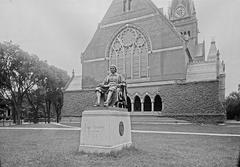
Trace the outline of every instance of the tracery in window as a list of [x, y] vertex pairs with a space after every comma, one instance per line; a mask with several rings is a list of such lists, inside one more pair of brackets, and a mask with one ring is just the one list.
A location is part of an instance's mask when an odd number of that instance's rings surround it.
[[148, 78], [148, 53], [149, 45], [145, 37], [141, 31], [134, 27], [125, 27], [124, 29], [120, 31], [114, 39], [110, 46], [109, 57], [109, 64], [113, 64], [117, 66], [120, 73], [126, 75], [124, 76], [128, 79]]

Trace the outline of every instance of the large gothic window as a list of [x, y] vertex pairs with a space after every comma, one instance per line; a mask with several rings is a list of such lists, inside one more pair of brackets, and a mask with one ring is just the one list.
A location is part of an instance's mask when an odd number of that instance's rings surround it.
[[124, 29], [119, 32], [112, 42], [110, 46], [109, 55], [109, 64], [113, 64], [117, 66], [118, 67], [118, 71], [122, 74], [128, 79], [132, 79], [147, 78], [148, 76], [148, 53], [149, 45], [147, 40], [141, 31], [134, 27], [125, 27]]

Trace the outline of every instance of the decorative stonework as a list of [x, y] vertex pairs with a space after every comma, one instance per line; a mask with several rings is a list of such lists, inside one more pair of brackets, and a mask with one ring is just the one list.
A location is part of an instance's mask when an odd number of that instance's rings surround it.
[[147, 78], [149, 74], [148, 69], [148, 60], [150, 44], [149, 42], [143, 33], [137, 28], [133, 26], [128, 26], [127, 24], [127, 26], [120, 30], [114, 38], [110, 45], [107, 57], [109, 58], [109, 65], [113, 64], [117, 66], [118, 68], [119, 73], [125, 75], [126, 79], [130, 79]]

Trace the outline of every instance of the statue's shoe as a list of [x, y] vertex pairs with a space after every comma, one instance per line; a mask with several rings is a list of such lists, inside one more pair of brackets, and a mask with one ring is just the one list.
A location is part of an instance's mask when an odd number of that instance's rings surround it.
[[104, 103], [104, 107], [108, 107], [110, 105], [108, 103]]
[[99, 107], [101, 105], [99, 104], [95, 104], [94, 107]]

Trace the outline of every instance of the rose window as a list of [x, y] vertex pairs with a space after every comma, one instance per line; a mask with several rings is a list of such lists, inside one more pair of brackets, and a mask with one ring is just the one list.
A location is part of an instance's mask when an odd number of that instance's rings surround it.
[[111, 43], [109, 53], [109, 64], [113, 64], [117, 66], [118, 68], [118, 72], [122, 74], [127, 78], [125, 79], [130, 79], [147, 78], [148, 76], [148, 61], [149, 43], [148, 43], [146, 38], [141, 31], [134, 27], [126, 27], [119, 32]]
[[124, 30], [122, 34], [121, 33], [121, 38], [123, 45], [127, 47], [132, 45], [135, 41], [136, 39], [136, 33], [133, 29], [127, 28], [129, 29]]

